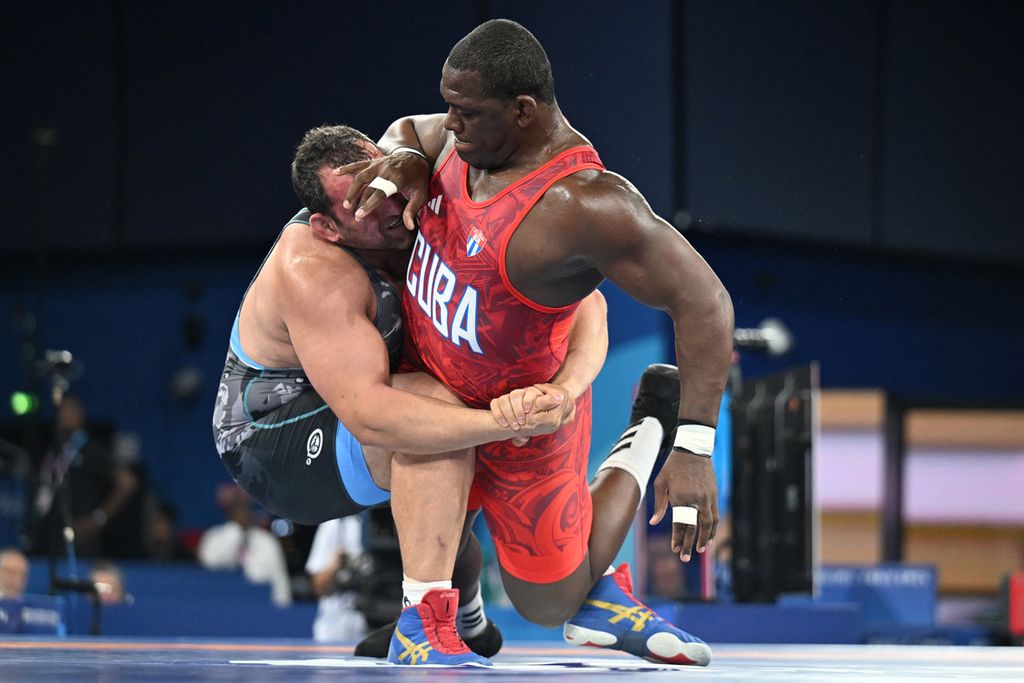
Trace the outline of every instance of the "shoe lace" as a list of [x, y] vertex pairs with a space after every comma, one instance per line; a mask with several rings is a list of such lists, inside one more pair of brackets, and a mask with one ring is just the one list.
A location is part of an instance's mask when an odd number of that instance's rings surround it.
[[620, 588], [626, 594], [631, 598], [635, 600], [635, 596], [633, 594], [633, 584], [629, 570], [619, 569], [614, 574], [614, 579]]
[[461, 654], [468, 653], [470, 650], [458, 633], [455, 621], [454, 619], [447, 620], [437, 619], [435, 623], [435, 633], [438, 641], [444, 648], [447, 654]]
[[631, 575], [627, 572], [617, 572], [616, 577], [619, 587], [629, 599], [643, 610], [642, 614], [649, 615], [647, 618], [653, 622], [659, 622], [668, 623], [659, 615], [638, 599], [636, 597], [633, 592], [633, 584], [631, 579]]

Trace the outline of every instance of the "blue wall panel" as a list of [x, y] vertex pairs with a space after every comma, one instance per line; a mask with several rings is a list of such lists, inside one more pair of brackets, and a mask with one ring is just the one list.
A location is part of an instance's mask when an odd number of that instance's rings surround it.
[[559, 104], [570, 123], [591, 140], [608, 168], [631, 180], [660, 215], [670, 216], [674, 208], [672, 180], [674, 169], [673, 150], [674, 122], [672, 114], [673, 90], [671, 52], [673, 48], [670, 0], [646, 0], [639, 7], [627, 8], [619, 3], [556, 3], [533, 0], [521, 1], [495, 0], [488, 3], [488, 18], [506, 18], [519, 21], [533, 32], [544, 47], [551, 61]]
[[0, 167], [0, 213], [4, 222], [0, 251], [45, 245], [50, 248], [109, 248], [115, 244], [116, 182], [116, 82], [114, 73], [113, 0], [84, 3], [68, 3], [44, 0], [5, 8], [0, 30], [5, 56], [0, 67], [5, 89], [3, 135], [0, 145], [5, 162]]
[[[292, 147], [305, 128], [345, 120], [376, 134], [398, 114], [441, 110], [436, 81], [449, 46], [473, 27], [479, 12], [523, 20], [549, 49], [561, 104], [573, 123], [593, 140], [609, 167], [632, 180], [662, 216], [675, 210], [673, 150], [685, 123], [687, 194], [696, 217], [793, 237], [823, 236], [838, 243], [869, 244], [873, 44], [877, 3], [689, 3], [685, 12], [687, 109], [673, 112], [673, 2], [660, 0], [629, 9], [617, 3], [465, 2], [440, 12], [430, 7], [397, 24], [388, 5], [346, 7], [342, 17], [336, 3], [228, 3], [210, 7], [134, 5], [101, 6], [61, 14], [52, 3], [20, 9], [20, 24], [36, 26], [10, 43], [17, 49], [87, 31], [94, 44], [73, 43], [57, 60], [37, 54], [18, 72], [25, 96], [8, 106], [17, 141], [4, 172], [9, 229], [0, 251], [31, 246], [149, 249], [143, 261], [131, 256], [52, 261], [43, 281], [43, 346], [70, 348], [87, 366], [77, 388], [94, 414], [137, 434], [156, 489], [182, 506], [184, 526], [216, 522], [213, 490], [226, 475], [214, 453], [208, 421], [233, 313], [264, 248], [295, 207], [286, 175]], [[985, 400], [1024, 396], [1024, 357], [1017, 353], [1024, 328], [1024, 272], [744, 241], [697, 233], [691, 238], [733, 294], [738, 326], [754, 326], [767, 316], [779, 316], [796, 332], [797, 349], [783, 361], [744, 355], [742, 368], [751, 376], [819, 359], [824, 386], [878, 386], [898, 393]], [[903, 248], [932, 239], [941, 253], [1019, 255], [1020, 234], [1000, 228], [1000, 217], [1021, 215], [1004, 186], [1020, 169], [1017, 138], [1004, 128], [1020, 107], [1019, 83], [986, 70], [1005, 50], [1005, 34], [989, 29], [995, 16], [1011, 30], [1020, 24], [1018, 5], [1004, 3], [973, 16], [950, 43], [950, 58], [930, 62], [962, 4], [942, 3], [933, 24], [918, 26], [912, 3], [892, 2], [887, 115], [891, 121], [884, 207], [888, 246]], [[646, 363], [672, 359], [666, 317], [638, 306], [609, 285], [612, 352], [595, 407], [595, 462], [622, 428], [633, 384]], [[0, 385], [3, 396], [23, 385], [18, 336], [10, 319], [19, 301], [31, 309], [34, 271], [30, 260], [6, 260], [0, 275]], [[39, 116], [52, 110], [65, 119], [53, 192], [40, 191], [28, 137]], [[176, 370], [195, 364], [206, 381], [195, 404], [177, 405], [167, 387]], [[201, 348], [188, 349], [180, 329], [187, 313], [200, 314], [208, 332]], [[939, 86], [948, 72], [962, 99], [948, 104]], [[206, 256], [175, 260], [174, 249], [205, 246]], [[336, 35], [309, 29], [343, 21]], [[369, 59], [383, 44], [390, 52], [383, 64]], [[203, 291], [194, 303], [185, 292], [192, 282]], [[984, 102], [998, 118], [982, 126]], [[961, 121], [967, 140], [948, 135]], [[928, 141], [938, 134], [944, 143], [932, 150]], [[957, 55], [975, 56], [954, 69]], [[961, 184], [964, 167], [977, 177]], [[39, 196], [54, 199], [37, 212]]]
[[1024, 5], [1016, 2], [988, 2], [980, 4], [963, 0], [944, 0], [926, 3], [892, 2], [890, 8], [885, 149], [886, 157], [883, 192], [885, 245], [904, 250], [919, 250], [962, 257], [989, 258], [1024, 263], [1024, 139], [1019, 122], [1024, 120], [1024, 52], [1020, 47], [1024, 21]]
[[[92, 418], [114, 420], [122, 430], [136, 433], [141, 438], [141, 453], [156, 490], [182, 507], [182, 526], [206, 525], [221, 520], [213, 500], [217, 482], [228, 479], [212, 445], [211, 418], [219, 370], [224, 361], [233, 311], [259, 259], [249, 263], [191, 263], [186, 268], [173, 264], [140, 264], [115, 268], [76, 266], [48, 278], [42, 316], [45, 332], [39, 343], [45, 348], [68, 348], [85, 367], [84, 375], [71, 389], [82, 396]], [[186, 406], [172, 400], [169, 384], [174, 373], [189, 364], [199, 367], [205, 379], [197, 399]], [[0, 335], [0, 353], [5, 367], [0, 388], [6, 396], [25, 381], [18, 364], [19, 352], [15, 334]], [[204, 319], [207, 332], [205, 341], [196, 351], [188, 348], [181, 333], [184, 315], [194, 311]], [[5, 281], [2, 310], [8, 311], [28, 292], [8, 289]], [[197, 304], [189, 304], [185, 285], [199, 283], [204, 291]]]
[[793, 352], [780, 360], [744, 353], [741, 364], [746, 374], [757, 375], [816, 360], [820, 361], [823, 387], [880, 387], [905, 396], [982, 401], [1019, 401], [1024, 394], [1024, 356], [1015, 352], [1024, 333], [1024, 300], [1009, 293], [1024, 291], [1024, 271], [958, 266], [936, 262], [869, 258], [829, 250], [719, 242], [711, 238], [696, 241], [733, 296], [737, 327], [756, 327], [766, 316], [779, 316], [792, 329], [797, 341]]
[[467, 0], [446, 5], [444, 12], [432, 8], [413, 12], [413, 18], [396, 22], [393, 6], [383, 3], [337, 3], [322, 0], [297, 4], [232, 0], [214, 5], [182, 3], [162, 5], [125, 3], [126, 45], [126, 243], [132, 246], [261, 244], [274, 235], [295, 204], [288, 173], [295, 145], [307, 129], [324, 124], [351, 124], [376, 139], [397, 116], [441, 110], [438, 83], [447, 46], [473, 28], [472, 3]]
[[780, 3], [732, 0], [725, 2], [686, 3], [684, 44], [685, 78], [685, 204], [695, 221], [751, 232], [803, 237], [849, 244], [868, 244], [871, 238], [872, 115], [874, 79], [874, 33], [877, 3], [852, 0], [822, 3], [808, 0]]

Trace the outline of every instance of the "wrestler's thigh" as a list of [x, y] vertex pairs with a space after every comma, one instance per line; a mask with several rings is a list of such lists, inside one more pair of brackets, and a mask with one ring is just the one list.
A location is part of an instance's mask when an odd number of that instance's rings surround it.
[[506, 443], [487, 444], [478, 449], [477, 474], [470, 502], [481, 504], [495, 546], [507, 593], [521, 614], [535, 623], [555, 626], [576, 612], [592, 586], [588, 548], [593, 516], [587, 473], [591, 420], [590, 402], [588, 393], [577, 402], [577, 420], [554, 434], [532, 439], [519, 449]]
[[375, 491], [365, 477], [344, 476], [343, 472], [362, 474], [358, 463], [365, 457], [362, 448], [316, 393], [309, 391], [252, 422], [254, 427], [245, 431], [234, 446], [222, 454], [221, 459], [234, 480], [254, 499], [274, 514], [302, 524], [312, 525], [353, 514], [380, 501], [381, 491]]

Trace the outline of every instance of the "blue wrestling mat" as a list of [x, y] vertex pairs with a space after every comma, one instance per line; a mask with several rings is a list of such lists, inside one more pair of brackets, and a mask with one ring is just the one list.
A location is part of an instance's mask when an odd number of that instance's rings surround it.
[[1024, 681], [1024, 648], [832, 645], [723, 645], [715, 647], [715, 659], [709, 668], [671, 667], [656, 665], [618, 653], [565, 646], [510, 644], [501, 651], [492, 669], [433, 669], [396, 667], [374, 660], [352, 657], [350, 646], [316, 646], [303, 641], [228, 641], [85, 639], [65, 640], [22, 637], [0, 642], [0, 681], [49, 683], [215, 681], [302, 683], [331, 681], [396, 680], [472, 683], [480, 681], [544, 681], [546, 677], [559, 681], [663, 681], [720, 682], [899, 681]]

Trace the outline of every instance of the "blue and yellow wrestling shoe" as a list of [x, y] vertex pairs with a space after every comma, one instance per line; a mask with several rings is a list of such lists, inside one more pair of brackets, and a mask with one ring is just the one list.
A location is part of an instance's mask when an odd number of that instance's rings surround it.
[[455, 589], [435, 589], [427, 592], [420, 604], [405, 608], [400, 615], [390, 643], [388, 661], [393, 664], [404, 665], [462, 666], [491, 666], [491, 661], [472, 652], [458, 634], [456, 620], [459, 592]]
[[711, 659], [711, 650], [703, 641], [664, 620], [634, 597], [631, 576], [628, 565], [624, 563], [612, 574], [603, 577], [592, 590], [580, 610], [563, 628], [564, 641], [577, 645], [616, 649], [659, 663], [707, 666]]

